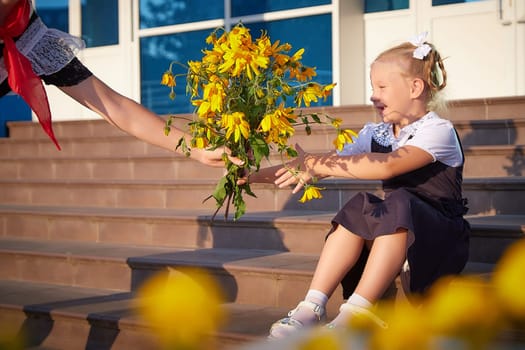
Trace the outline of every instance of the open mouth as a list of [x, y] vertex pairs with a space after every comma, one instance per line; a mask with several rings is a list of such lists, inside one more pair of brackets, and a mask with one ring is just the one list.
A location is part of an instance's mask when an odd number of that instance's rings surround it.
[[382, 105], [377, 104], [374, 106], [377, 111], [379, 114], [383, 115], [384, 109], [385, 111], [385, 106], [381, 104]]

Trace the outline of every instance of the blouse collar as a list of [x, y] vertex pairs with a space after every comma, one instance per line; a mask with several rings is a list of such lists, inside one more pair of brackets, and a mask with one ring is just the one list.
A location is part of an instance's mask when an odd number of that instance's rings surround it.
[[391, 146], [395, 150], [401, 142], [402, 144], [415, 135], [418, 129], [426, 120], [432, 119], [438, 117], [436, 113], [432, 112], [428, 112], [428, 113], [419, 119], [409, 124], [402, 128], [399, 132], [399, 136], [396, 138], [393, 131], [393, 125], [390, 123], [381, 123], [377, 124], [373, 131], [372, 136], [375, 141], [382, 146], [386, 147]]

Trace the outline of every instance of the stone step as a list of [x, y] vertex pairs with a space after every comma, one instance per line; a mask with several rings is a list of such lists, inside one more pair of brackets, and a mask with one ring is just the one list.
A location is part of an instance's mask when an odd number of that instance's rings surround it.
[[[32, 158], [39, 157], [50, 158], [123, 157], [154, 155], [174, 156], [173, 152], [148, 144], [124, 133], [102, 120], [91, 120], [87, 121], [73, 121], [57, 122], [57, 128], [65, 131], [59, 138], [62, 150], [58, 151], [45, 135], [41, 137], [30, 137], [34, 133], [27, 132], [13, 135], [9, 138], [0, 139], [0, 157], [25, 157]], [[525, 145], [525, 118], [523, 114], [512, 119], [478, 120], [458, 120], [454, 122], [456, 128], [465, 146], [482, 145]], [[298, 129], [295, 136], [290, 140], [290, 144], [299, 143], [306, 151], [317, 150], [323, 151], [332, 150], [335, 133], [332, 127], [323, 125], [315, 125], [312, 129], [312, 135], [307, 135], [303, 129]], [[39, 125], [33, 122], [17, 122], [10, 127], [15, 128], [22, 124], [21, 129], [33, 130], [43, 134]], [[358, 132], [364, 124], [352, 119], [344, 126]], [[159, 137], [166, 137], [160, 130]], [[78, 124], [83, 125], [79, 130]]]
[[[449, 101], [449, 107], [447, 112], [442, 116], [453, 121], [497, 120], [523, 118], [525, 107], [525, 96], [514, 96], [512, 97], [505, 97], [474, 99], [456, 100]], [[120, 131], [101, 119], [95, 120], [67, 121], [54, 123], [54, 131], [58, 138], [101, 137], [120, 135]], [[325, 114], [342, 119], [345, 124], [363, 125], [367, 121], [379, 121], [371, 104], [364, 105], [353, 105], [334, 107], [324, 107], [303, 109], [303, 113], [312, 113]], [[29, 122], [10, 122], [8, 125], [11, 138], [20, 139], [47, 139], [39, 126]], [[180, 122], [175, 122], [179, 125], [186, 123], [185, 119], [191, 119], [191, 115], [180, 115]]]
[[[9, 328], [26, 334], [26, 349], [44, 349], [65, 350], [76, 349], [149, 350], [159, 348], [153, 333], [135, 312], [133, 305], [135, 298], [134, 293], [102, 289], [67, 286], [33, 282], [0, 280], [0, 324], [9, 324]], [[222, 305], [227, 316], [227, 322], [213, 335], [213, 349], [222, 350], [234, 349], [242, 345], [263, 339], [267, 334], [270, 325], [276, 320], [283, 317], [288, 310], [257, 305], [244, 305], [229, 303]]]
[[[284, 211], [249, 213], [236, 222], [217, 218], [212, 223], [210, 213], [168, 209], [141, 209], [18, 206], [1, 205], [0, 210], [0, 237], [44, 241], [63, 241], [117, 244], [131, 244], [136, 246], [193, 249], [248, 249], [278, 251], [305, 254], [319, 254], [321, 250], [335, 212], [297, 211]], [[493, 263], [498, 259], [509, 244], [524, 236], [525, 228], [525, 215], [466, 216], [472, 228], [470, 261]]]
[[[194, 161], [186, 157], [172, 154], [157, 154], [159, 155], [123, 156], [65, 157], [0, 157], [0, 162], [4, 165], [0, 170], [0, 178], [7, 179], [60, 179], [67, 180], [71, 179], [124, 180], [164, 180], [187, 179], [218, 180], [223, 174], [224, 170], [220, 168], [211, 168]], [[492, 145], [490, 146], [470, 146], [465, 148], [466, 161], [464, 172], [464, 177], [492, 177], [525, 176], [525, 158], [524, 145]], [[269, 162], [264, 161], [263, 166], [282, 163], [278, 155], [270, 157]]]
[[[148, 278], [167, 267], [197, 267], [205, 269], [215, 278], [224, 291], [227, 301], [238, 304], [253, 304], [270, 307], [293, 308], [307, 290], [318, 260], [318, 254], [302, 254], [278, 251], [249, 249], [190, 249], [137, 246], [118, 244], [57, 241], [44, 241], [9, 238], [1, 238], [0, 243], [0, 279], [54, 284], [79, 287], [109, 289], [122, 292], [134, 291]], [[342, 301], [342, 292], [337, 290], [328, 309], [335, 312]]]
[[[209, 210], [210, 214], [215, 211], [216, 205], [213, 198], [202, 203], [214, 190], [217, 182], [208, 180], [88, 180], [13, 180], [0, 179], [0, 203], [12, 205], [69, 206], [116, 208], [157, 208]], [[257, 198], [246, 196], [247, 212], [290, 210], [310, 210], [333, 211], [339, 210], [345, 202], [359, 191], [366, 191], [382, 195], [380, 182], [374, 181], [339, 179], [325, 179], [317, 184], [325, 189], [322, 192], [323, 198], [303, 203], [298, 202], [303, 193], [291, 194], [291, 188], [280, 189], [271, 184], [255, 184], [251, 187]], [[525, 178], [520, 176], [514, 177], [474, 178], [465, 179], [463, 185], [464, 195], [469, 201], [469, 214], [522, 214], [525, 203]], [[225, 213], [223, 208], [219, 213]]]

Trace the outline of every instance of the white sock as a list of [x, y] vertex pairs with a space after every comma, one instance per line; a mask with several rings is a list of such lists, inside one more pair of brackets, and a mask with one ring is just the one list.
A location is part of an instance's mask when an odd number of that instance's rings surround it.
[[308, 290], [308, 291], [304, 300], [309, 301], [315, 303], [324, 307], [328, 301], [328, 296], [324, 293], [320, 291], [313, 289]]
[[360, 295], [356, 293], [353, 293], [349, 298], [347, 301], [347, 303], [359, 306], [367, 309], [371, 307], [372, 305], [372, 303], [365, 298]]
[[[355, 305], [365, 309], [369, 309], [373, 304], [365, 298], [358, 294], [357, 293], [353, 293], [346, 302], [349, 304]], [[330, 325], [337, 327], [347, 324], [352, 315], [353, 314], [349, 311], [344, 310], [339, 313], [335, 319], [330, 322]]]

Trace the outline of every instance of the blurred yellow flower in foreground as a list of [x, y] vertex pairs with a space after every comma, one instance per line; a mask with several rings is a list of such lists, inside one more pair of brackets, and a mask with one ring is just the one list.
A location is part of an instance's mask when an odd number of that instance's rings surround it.
[[20, 350], [27, 349], [24, 339], [24, 335], [15, 327], [11, 323], [11, 321], [7, 322], [8, 321], [0, 322], [0, 350]]
[[388, 328], [383, 329], [374, 324], [372, 320], [368, 319], [369, 324], [373, 326], [373, 331], [370, 341], [370, 349], [377, 349], [402, 350], [409, 349], [413, 350], [422, 349], [428, 349], [430, 344], [431, 334], [422, 309], [411, 304], [405, 300], [401, 300], [394, 302], [388, 302], [381, 304], [377, 314], [388, 324]]
[[222, 294], [214, 280], [203, 271], [195, 269], [183, 269], [175, 271], [171, 269], [166, 273], [159, 273], [148, 281], [138, 290], [137, 307], [139, 314], [152, 328], [163, 348], [168, 349], [201, 349], [206, 343], [206, 339], [215, 332], [224, 320], [225, 316], [220, 305], [223, 301]]
[[314, 329], [306, 338], [299, 341], [296, 348], [298, 350], [342, 350], [347, 348], [344, 346], [345, 342], [339, 337], [342, 335], [332, 330], [322, 329]]
[[479, 277], [446, 277], [437, 281], [430, 291], [429, 298], [425, 306], [425, 311], [429, 317], [429, 324], [434, 334], [439, 337], [461, 339], [476, 349], [481, 349], [488, 344], [499, 330], [500, 320], [500, 313], [492, 293], [490, 285]]
[[525, 323], [525, 294], [524, 290], [525, 274], [525, 240], [520, 240], [509, 248], [498, 262], [495, 269], [493, 277], [493, 283], [498, 300], [497, 302], [503, 309], [506, 315], [510, 316], [511, 320], [517, 320]]

